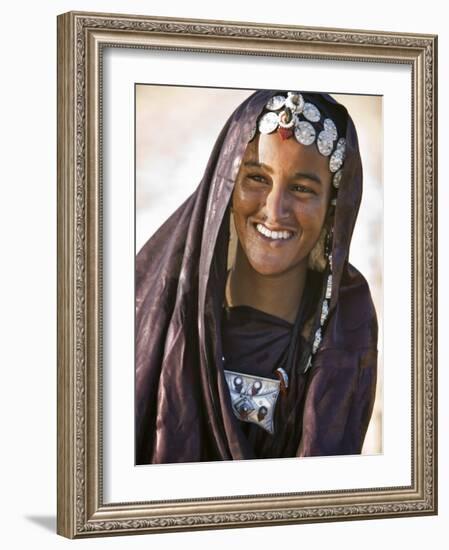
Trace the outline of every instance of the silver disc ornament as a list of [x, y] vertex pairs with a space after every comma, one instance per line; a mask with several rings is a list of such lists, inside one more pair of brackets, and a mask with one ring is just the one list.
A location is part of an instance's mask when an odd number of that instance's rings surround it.
[[324, 130], [330, 134], [333, 141], [337, 140], [338, 134], [337, 129], [335, 124], [331, 119], [327, 118], [323, 121]]
[[273, 112], [269, 112], [264, 114], [261, 118], [259, 122], [259, 129], [260, 133], [264, 134], [268, 134], [276, 130], [279, 124], [279, 117], [277, 113]]
[[266, 108], [271, 111], [275, 111], [280, 109], [285, 105], [286, 99], [285, 97], [280, 95], [276, 95], [269, 99], [266, 105]]
[[319, 133], [317, 141], [317, 146], [320, 153], [324, 156], [329, 156], [333, 148], [334, 141], [331, 134], [325, 130], [324, 130]]
[[345, 138], [340, 138], [337, 143], [336, 149], [332, 155], [330, 159], [329, 166], [331, 172], [334, 173], [341, 168], [345, 159], [346, 147], [346, 142]]
[[316, 132], [313, 126], [309, 122], [305, 121], [300, 121], [295, 125], [295, 129], [294, 131], [297, 141], [303, 145], [307, 146], [313, 144], [316, 136]]
[[334, 188], [338, 189], [340, 187], [340, 183], [342, 178], [343, 173], [342, 170], [339, 170], [334, 174], [333, 179], [333, 184]]
[[312, 122], [317, 122], [319, 121], [321, 116], [319, 111], [317, 107], [313, 104], [308, 102], [304, 104], [303, 113], [304, 117], [308, 120]]
[[340, 138], [337, 143], [336, 149], [341, 151], [343, 155], [343, 157], [345, 157], [346, 151], [346, 139], [344, 138]]
[[337, 172], [341, 167], [343, 163], [344, 159], [344, 156], [341, 150], [337, 149], [336, 150], [332, 155], [330, 158], [329, 165], [330, 171], [333, 173]]

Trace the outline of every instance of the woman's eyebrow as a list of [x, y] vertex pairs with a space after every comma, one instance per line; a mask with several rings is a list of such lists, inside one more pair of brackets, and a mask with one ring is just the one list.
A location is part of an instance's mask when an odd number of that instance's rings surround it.
[[321, 185], [322, 185], [322, 181], [320, 177], [315, 173], [309, 172], [296, 172], [293, 177], [296, 178], [304, 179], [308, 179], [313, 181]]
[[[293, 174], [293, 179], [307, 179], [315, 182], [322, 185], [322, 181], [318, 174], [311, 172], [304, 172], [300, 171]], [[265, 164], [255, 161], [249, 160], [244, 162], [244, 167], [262, 168], [266, 170], [270, 175], [273, 171], [271, 167]]]
[[265, 169], [268, 173], [272, 173], [273, 171], [271, 167], [265, 164], [257, 162], [258, 161], [253, 161], [249, 160], [251, 161], [245, 161], [244, 164], [245, 167], [252, 167], [261, 168]]

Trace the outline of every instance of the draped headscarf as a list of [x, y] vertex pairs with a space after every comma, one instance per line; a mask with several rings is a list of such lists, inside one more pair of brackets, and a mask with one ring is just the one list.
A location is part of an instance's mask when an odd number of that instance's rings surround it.
[[327, 94], [303, 94], [305, 100], [312, 102], [336, 123], [340, 135], [346, 138], [346, 155], [333, 224], [332, 267], [333, 274], [332, 291], [328, 320], [321, 345], [313, 360], [313, 366], [305, 372], [301, 365], [305, 353], [293, 354], [290, 367], [290, 384], [287, 395], [281, 397], [276, 410], [276, 432], [274, 436], [266, 434], [261, 454], [256, 456], [232, 410], [229, 393], [223, 372], [221, 322], [226, 280], [231, 196], [246, 148], [257, 119], [270, 97], [276, 95], [277, 91], [257, 91], [242, 103], [230, 117], [218, 137], [198, 188], [145, 244], [136, 258], [136, 464], [188, 462], [271, 457], [303, 456], [360, 453], [374, 403], [377, 360], [377, 321], [368, 286], [362, 275], [348, 262], [349, 248], [362, 193], [362, 168], [355, 127], [345, 108]]

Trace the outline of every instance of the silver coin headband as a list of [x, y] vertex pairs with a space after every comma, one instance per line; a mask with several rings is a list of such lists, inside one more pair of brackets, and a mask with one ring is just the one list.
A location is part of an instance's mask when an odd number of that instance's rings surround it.
[[333, 186], [338, 189], [341, 181], [342, 173], [341, 169], [345, 158], [346, 150], [346, 139], [338, 136], [337, 127], [332, 119], [326, 118], [321, 122], [322, 115], [319, 110], [313, 103], [305, 101], [301, 93], [297, 92], [288, 92], [286, 97], [282, 95], [275, 95], [265, 104], [265, 111], [260, 118], [250, 137], [250, 142], [254, 137], [258, 129], [261, 134], [269, 134], [277, 130], [283, 139], [287, 139], [294, 135], [299, 143], [306, 146], [316, 143], [319, 153], [329, 158], [329, 168], [333, 176]]

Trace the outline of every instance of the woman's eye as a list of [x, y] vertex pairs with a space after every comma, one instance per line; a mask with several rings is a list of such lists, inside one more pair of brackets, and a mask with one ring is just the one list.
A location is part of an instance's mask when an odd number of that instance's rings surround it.
[[267, 183], [267, 181], [265, 177], [257, 174], [252, 174], [254, 175], [249, 175], [249, 179], [256, 182], [261, 183]]
[[293, 192], [301, 194], [305, 193], [308, 194], [316, 194], [315, 190], [312, 188], [311, 187], [299, 184], [296, 184], [291, 187], [291, 188]]

